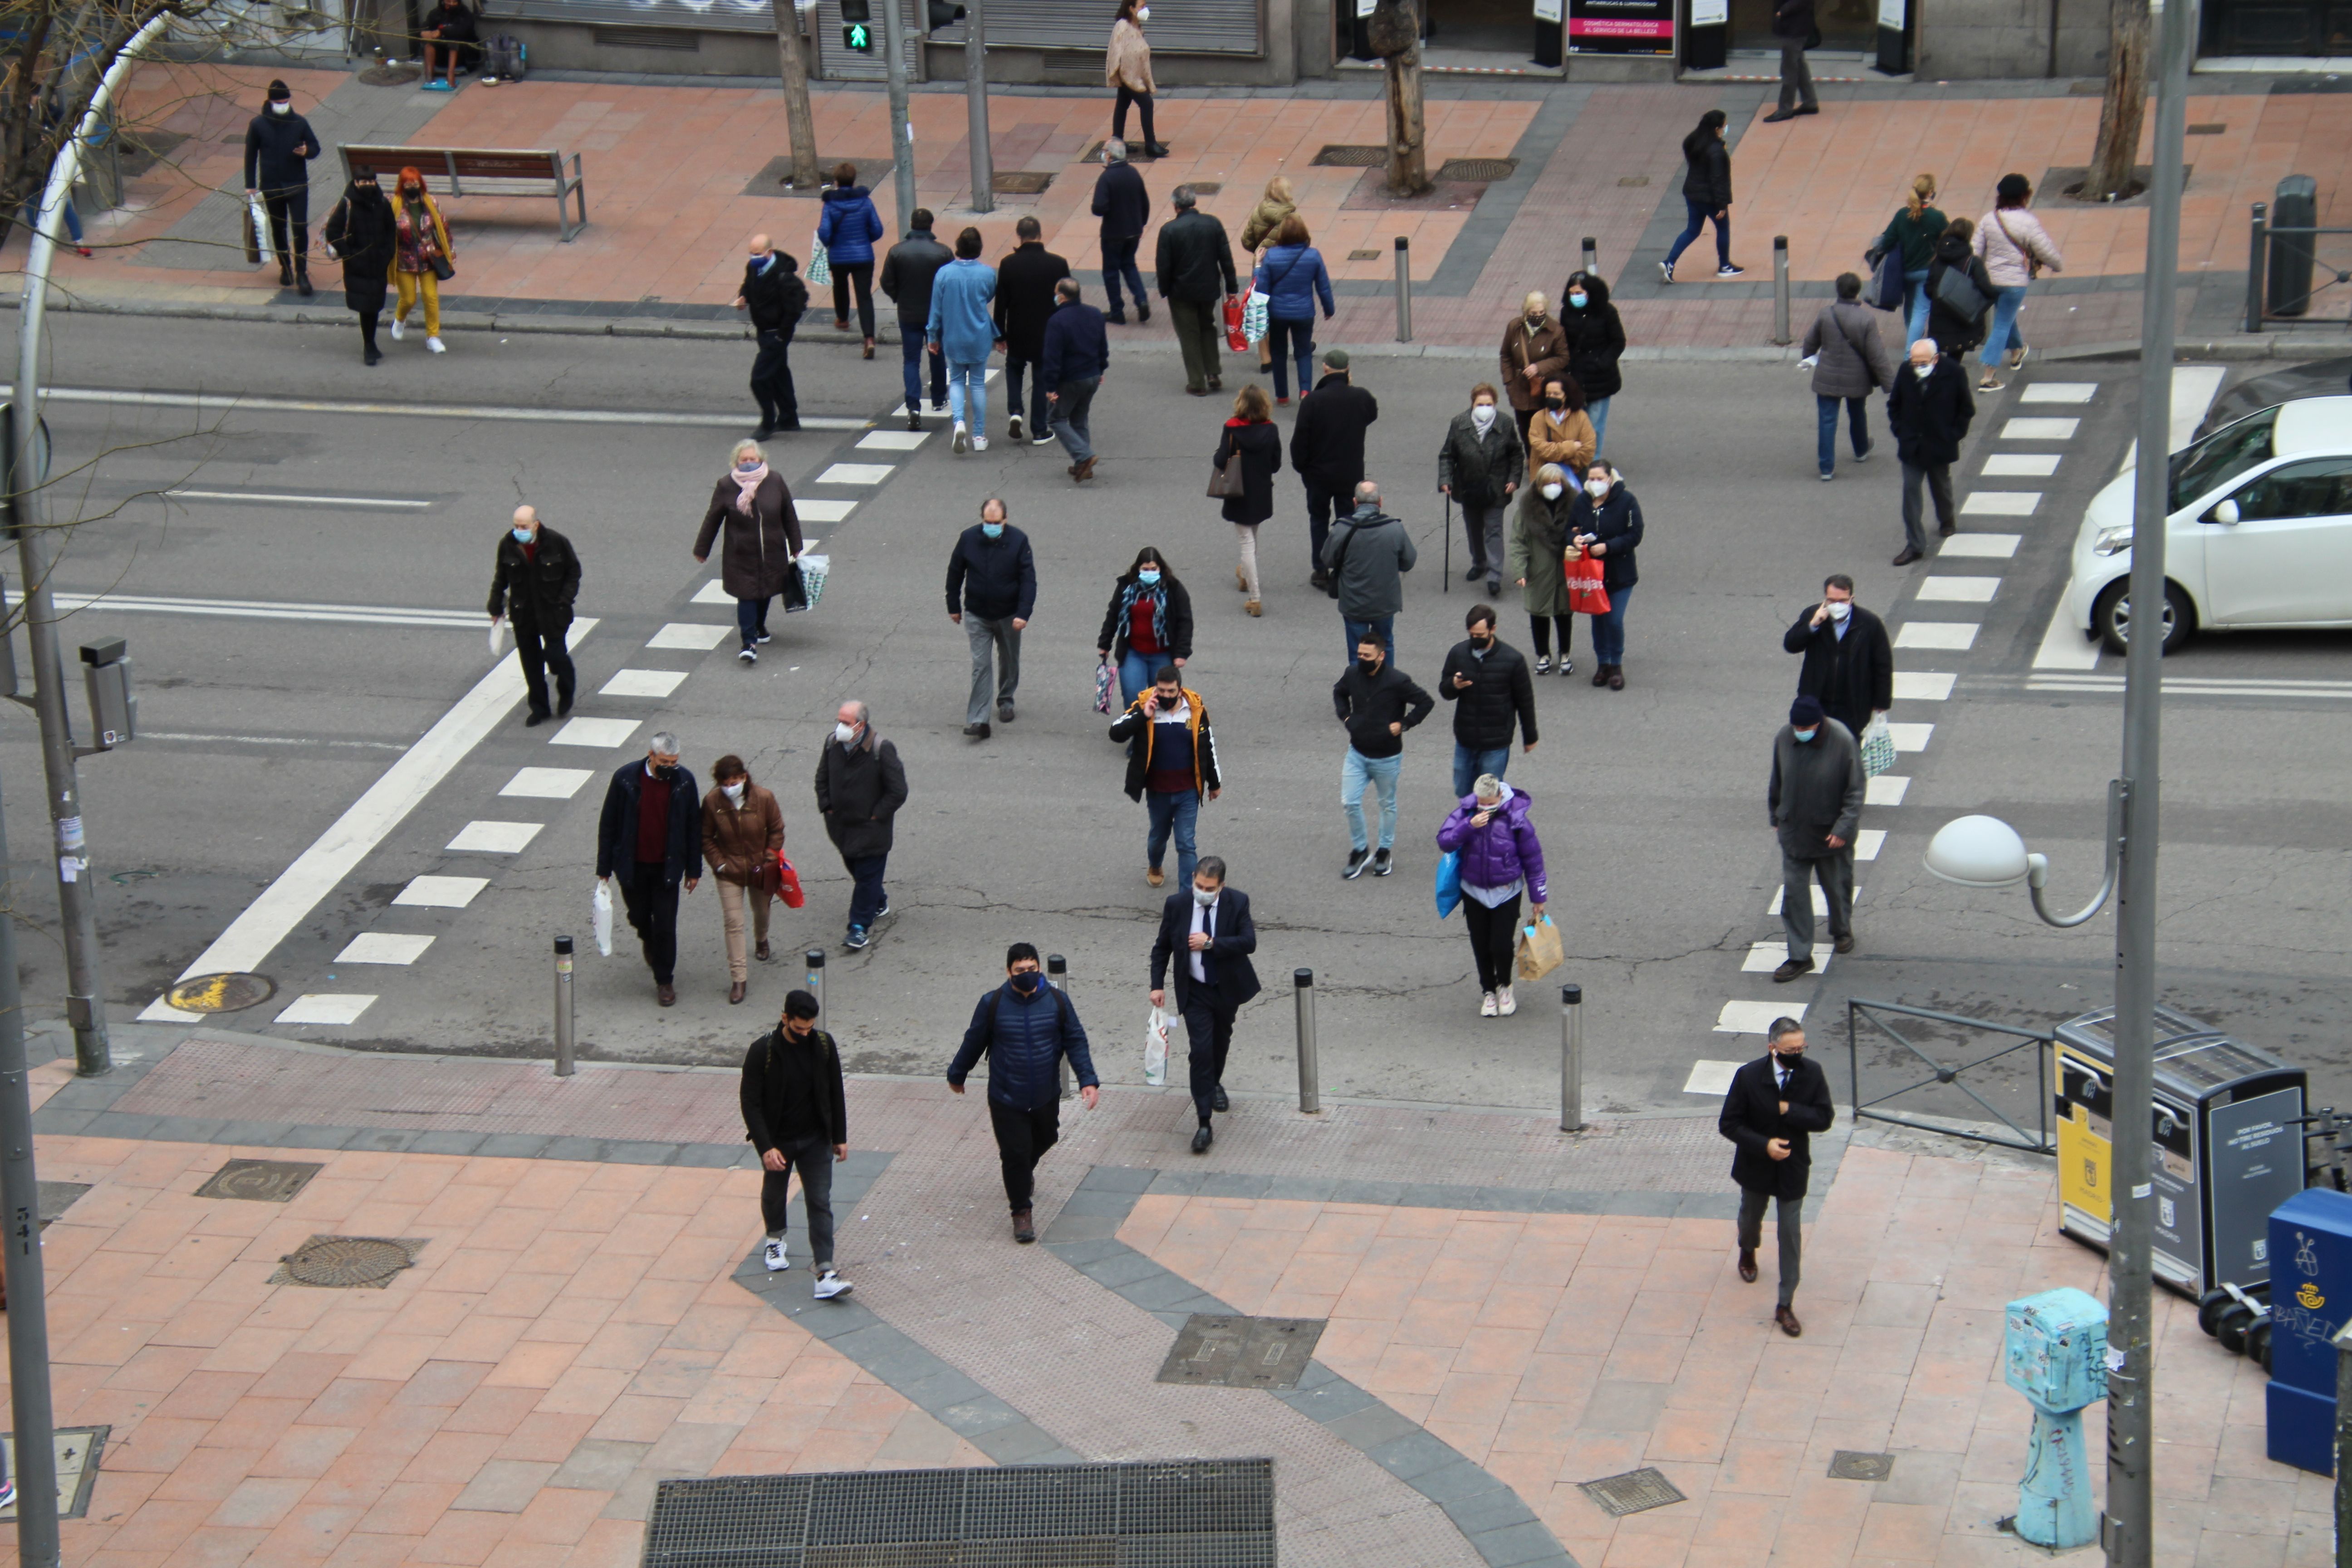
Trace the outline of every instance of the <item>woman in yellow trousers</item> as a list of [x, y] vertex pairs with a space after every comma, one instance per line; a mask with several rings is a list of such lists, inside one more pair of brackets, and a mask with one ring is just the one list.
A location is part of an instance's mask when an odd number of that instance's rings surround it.
[[403, 339], [408, 316], [422, 295], [427, 351], [436, 354], [446, 351], [440, 336], [440, 307], [436, 261], [446, 264], [455, 258], [446, 225], [417, 167], [402, 168], [394, 201], [395, 241], [393, 278], [396, 290], [396, 313], [390, 331], [396, 342]]

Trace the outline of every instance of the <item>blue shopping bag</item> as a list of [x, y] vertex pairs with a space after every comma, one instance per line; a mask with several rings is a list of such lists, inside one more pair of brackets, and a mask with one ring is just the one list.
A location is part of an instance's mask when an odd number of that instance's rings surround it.
[[1441, 919], [1448, 918], [1461, 900], [1460, 859], [1458, 852], [1446, 852], [1438, 862], [1435, 877], [1434, 895], [1437, 911]]

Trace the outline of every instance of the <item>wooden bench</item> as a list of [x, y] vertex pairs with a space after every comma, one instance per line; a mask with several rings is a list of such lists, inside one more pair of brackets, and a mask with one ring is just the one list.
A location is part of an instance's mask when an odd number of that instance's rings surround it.
[[[415, 166], [424, 175], [428, 191], [448, 195], [553, 195], [562, 240], [569, 243], [587, 222], [580, 153], [572, 154], [568, 177], [562, 154], [553, 151], [457, 149], [424, 146], [342, 145], [340, 150], [347, 179], [363, 170], [375, 174], [389, 196], [402, 168]], [[577, 198], [579, 223], [572, 224], [566, 201]]]

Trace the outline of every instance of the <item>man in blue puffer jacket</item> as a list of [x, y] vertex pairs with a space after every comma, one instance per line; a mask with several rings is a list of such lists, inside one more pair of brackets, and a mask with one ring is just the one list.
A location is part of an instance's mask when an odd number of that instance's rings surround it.
[[1035, 946], [1017, 942], [1007, 950], [1007, 983], [981, 999], [962, 1043], [946, 1075], [950, 1089], [961, 1095], [971, 1069], [984, 1054], [990, 1059], [989, 1107], [1017, 1243], [1035, 1240], [1032, 1212], [1034, 1167], [1058, 1139], [1059, 1061], [1066, 1054], [1076, 1074], [1084, 1104], [1091, 1110], [1097, 1104], [1099, 1082], [1075, 1006], [1062, 992], [1045, 984]]

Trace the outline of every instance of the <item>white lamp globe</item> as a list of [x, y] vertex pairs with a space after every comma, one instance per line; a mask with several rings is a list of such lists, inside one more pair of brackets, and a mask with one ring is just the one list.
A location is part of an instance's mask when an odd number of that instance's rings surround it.
[[1974, 815], [1954, 819], [1935, 835], [1925, 855], [1926, 869], [1941, 879], [1972, 888], [1997, 888], [2025, 880], [2031, 868], [2028, 852], [2021, 836], [2005, 822], [1989, 816]]

